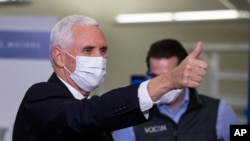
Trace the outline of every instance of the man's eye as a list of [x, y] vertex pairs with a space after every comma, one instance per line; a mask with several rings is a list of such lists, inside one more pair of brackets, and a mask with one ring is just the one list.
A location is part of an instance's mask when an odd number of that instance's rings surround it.
[[101, 52], [106, 53], [108, 51], [105, 49], [101, 49]]
[[93, 50], [89, 49], [86, 49], [83, 51], [87, 52], [91, 52]]

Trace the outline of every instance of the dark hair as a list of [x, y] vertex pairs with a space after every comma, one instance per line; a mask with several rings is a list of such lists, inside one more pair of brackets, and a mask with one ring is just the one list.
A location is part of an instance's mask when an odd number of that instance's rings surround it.
[[168, 58], [166, 59], [176, 56], [178, 59], [178, 64], [183, 60], [185, 59], [188, 54], [187, 52], [180, 42], [174, 39], [165, 39], [157, 41], [152, 44], [151, 45], [146, 58], [146, 61], [148, 69], [150, 68], [149, 63], [149, 59], [152, 58]]

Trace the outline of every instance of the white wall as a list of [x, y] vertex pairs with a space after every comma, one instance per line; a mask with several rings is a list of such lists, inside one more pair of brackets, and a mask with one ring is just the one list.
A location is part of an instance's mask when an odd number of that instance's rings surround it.
[[[0, 87], [1, 91], [0, 96], [0, 128], [7, 128], [7, 131], [4, 136], [4, 141], [11, 141], [13, 126], [16, 114], [21, 101], [27, 89], [33, 84], [37, 82], [43, 81], [47, 81], [52, 72], [52, 68], [49, 59], [30, 59], [8, 58], [0, 58]], [[55, 24], [56, 20], [54, 17], [38, 17], [16, 16], [0, 16], [0, 30], [25, 31], [46, 31], [50, 32], [51, 28]]]

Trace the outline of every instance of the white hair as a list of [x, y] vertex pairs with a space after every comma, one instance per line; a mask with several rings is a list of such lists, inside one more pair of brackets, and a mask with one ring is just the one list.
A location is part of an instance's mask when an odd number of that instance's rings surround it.
[[72, 39], [72, 28], [77, 25], [82, 26], [99, 26], [98, 22], [94, 19], [90, 17], [82, 15], [70, 15], [72, 16], [68, 16], [60, 20], [53, 28], [51, 32], [50, 39], [50, 59], [52, 64], [54, 64], [54, 62], [52, 56], [52, 48], [56, 46], [60, 46], [64, 50], [68, 48], [71, 43]]

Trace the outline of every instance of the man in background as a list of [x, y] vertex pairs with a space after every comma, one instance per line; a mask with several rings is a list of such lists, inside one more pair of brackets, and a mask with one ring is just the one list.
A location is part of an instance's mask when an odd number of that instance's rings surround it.
[[[230, 133], [230, 124], [239, 124], [239, 121], [236, 115], [230, 106], [223, 100], [215, 99], [198, 93], [196, 89], [188, 87], [177, 89], [171, 91], [161, 97], [160, 101], [154, 108], [150, 110], [150, 114], [149, 118], [153, 118], [145, 123], [113, 132], [113, 136], [116, 141], [171, 141], [177, 140], [180, 141], [229, 141]], [[148, 70], [146, 78], [151, 79], [157, 76], [170, 71], [177, 67], [188, 55], [186, 51], [180, 42], [174, 39], [163, 39], [152, 44], [148, 52], [146, 60]]]

